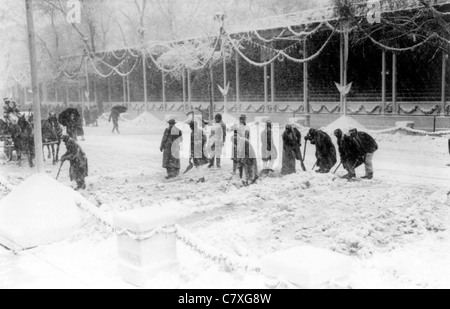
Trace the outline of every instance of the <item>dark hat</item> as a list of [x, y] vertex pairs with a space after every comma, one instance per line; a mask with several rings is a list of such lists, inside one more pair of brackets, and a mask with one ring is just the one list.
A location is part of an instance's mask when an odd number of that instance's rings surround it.
[[63, 135], [62, 138], [62, 139], [66, 144], [69, 140], [71, 138], [67, 135]]
[[342, 137], [343, 133], [341, 129], [337, 129], [334, 131], [334, 135], [337, 137]]
[[215, 117], [216, 120], [222, 120], [222, 115], [220, 114], [216, 114]]
[[175, 125], [176, 123], [175, 119], [170, 119], [167, 123], [171, 125]]
[[245, 114], [241, 114], [239, 118], [240, 119], [247, 119], [247, 116]]

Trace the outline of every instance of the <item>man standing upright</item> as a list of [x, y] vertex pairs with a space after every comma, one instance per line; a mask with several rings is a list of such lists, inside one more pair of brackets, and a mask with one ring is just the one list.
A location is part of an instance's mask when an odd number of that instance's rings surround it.
[[119, 120], [120, 116], [119, 112], [115, 109], [112, 109], [111, 112], [109, 119], [109, 122], [113, 121], [113, 129], [112, 131], [113, 135], [116, 131], [118, 135], [119, 133], [120, 135], [119, 126]]
[[288, 175], [296, 173], [296, 160], [301, 160], [301, 137], [302, 137], [301, 133], [298, 129], [293, 127], [292, 125], [288, 124], [282, 138], [283, 138], [283, 154], [281, 175]]
[[226, 140], [226, 126], [222, 120], [222, 115], [218, 114], [215, 117], [215, 122], [212, 127], [211, 135], [208, 144], [208, 146], [210, 161], [208, 168], [213, 168], [216, 160], [217, 168], [221, 168], [221, 158], [223, 150], [224, 145]]
[[266, 127], [261, 134], [262, 149], [261, 153], [263, 162], [263, 169], [261, 173], [262, 176], [266, 176], [274, 172], [273, 168], [275, 160], [278, 158], [278, 154], [276, 146], [274, 141], [272, 127], [272, 123], [269, 119], [266, 123]]
[[168, 177], [167, 175], [166, 179], [170, 179], [178, 177], [180, 173], [180, 145], [183, 139], [182, 136], [182, 131], [175, 126], [176, 122], [174, 119], [168, 120], [169, 127], [165, 130], [160, 149], [161, 152], [163, 152], [163, 166], [167, 171]]
[[350, 136], [355, 143], [356, 144], [358, 156], [364, 158], [364, 162], [365, 166], [366, 174], [362, 179], [366, 179], [370, 180], [374, 178], [373, 160], [374, 154], [378, 149], [378, 145], [373, 137], [368, 134], [364, 132], [360, 132], [356, 129], [350, 129]]

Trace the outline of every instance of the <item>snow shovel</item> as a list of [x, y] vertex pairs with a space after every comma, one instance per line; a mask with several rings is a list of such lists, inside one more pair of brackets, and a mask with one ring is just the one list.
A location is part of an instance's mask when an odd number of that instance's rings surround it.
[[189, 165], [184, 173], [185, 174], [192, 170], [194, 167], [194, 165], [191, 158], [189, 161]]
[[342, 162], [341, 162], [335, 171], [334, 174], [336, 174], [338, 170], [339, 170], [342, 165]]
[[64, 162], [62, 162], [57, 175], [56, 180], [58, 180], [63, 166], [64, 164]]

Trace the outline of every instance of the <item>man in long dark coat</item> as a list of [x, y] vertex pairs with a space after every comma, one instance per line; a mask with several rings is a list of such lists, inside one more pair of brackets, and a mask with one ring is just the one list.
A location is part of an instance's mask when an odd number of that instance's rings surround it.
[[273, 167], [275, 160], [277, 160], [278, 156], [276, 145], [274, 141], [272, 127], [272, 123], [270, 120], [266, 122], [266, 127], [261, 134], [262, 149], [261, 153], [263, 162], [263, 169], [260, 175], [267, 176], [269, 173], [274, 172]]
[[175, 126], [176, 122], [174, 119], [168, 121], [169, 127], [165, 130], [160, 149], [161, 152], [163, 152], [163, 166], [167, 171], [168, 177], [167, 175], [166, 179], [170, 179], [178, 177], [180, 173], [180, 145], [183, 139], [182, 136], [182, 131]]
[[244, 173], [245, 171], [245, 180], [243, 180], [244, 187], [245, 186], [256, 183], [259, 177], [258, 174], [258, 167], [256, 153], [253, 147], [248, 139], [238, 136], [237, 147], [237, 165], [239, 169], [240, 174], [240, 178], [243, 179]]
[[283, 154], [281, 175], [288, 175], [296, 173], [296, 160], [301, 160], [301, 145], [302, 147], [301, 140], [302, 136], [300, 131], [296, 128], [291, 125], [287, 125], [284, 133], [283, 134]]
[[343, 134], [342, 130], [338, 129], [333, 133], [337, 139], [341, 162], [345, 170], [347, 170], [348, 174], [342, 178], [349, 179], [356, 178], [356, 174], [355, 169], [364, 163], [364, 159], [360, 157], [358, 153], [358, 149], [356, 143], [348, 136]]
[[336, 165], [337, 161], [337, 156], [336, 149], [332, 141], [330, 136], [326, 133], [320, 130], [310, 129], [309, 134], [305, 138], [305, 140], [310, 141], [312, 145], [316, 145], [316, 157], [317, 161], [316, 165], [320, 168], [315, 172], [322, 173], [329, 173], [332, 168]]
[[367, 179], [371, 180], [374, 176], [373, 161], [374, 154], [378, 149], [378, 145], [374, 138], [368, 134], [364, 132], [358, 132], [357, 129], [351, 129], [350, 132], [350, 136], [356, 145], [357, 147], [357, 152], [358, 156], [364, 158], [364, 162], [365, 166], [366, 174], [362, 179]]
[[205, 133], [202, 128], [198, 126], [198, 122], [190, 121], [191, 135], [191, 156], [192, 162], [196, 168], [204, 165], [208, 163], [208, 158], [206, 155], [206, 149], [207, 137]]
[[119, 112], [115, 109], [112, 109], [111, 112], [109, 119], [109, 122], [113, 121], [113, 129], [112, 131], [113, 135], [116, 131], [119, 135], [120, 134], [119, 125], [119, 120], [120, 116]]
[[67, 150], [66, 154], [61, 158], [61, 162], [70, 161], [70, 177], [71, 181], [76, 181], [77, 185], [77, 190], [85, 190], [86, 188], [85, 178], [88, 176], [88, 160], [85, 153], [75, 140], [71, 139], [68, 135], [63, 136], [63, 140], [66, 146]]

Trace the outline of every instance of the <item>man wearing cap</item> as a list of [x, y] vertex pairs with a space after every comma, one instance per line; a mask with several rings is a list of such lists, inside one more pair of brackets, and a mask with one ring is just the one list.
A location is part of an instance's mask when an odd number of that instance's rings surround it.
[[342, 165], [344, 169], [348, 171], [348, 174], [342, 178], [349, 180], [356, 177], [355, 169], [364, 163], [364, 159], [358, 156], [358, 152], [356, 143], [348, 136], [343, 134], [342, 129], [338, 129], [333, 133], [337, 139], [340, 156]]
[[266, 123], [266, 127], [261, 134], [262, 149], [261, 153], [263, 162], [263, 169], [261, 173], [262, 176], [266, 176], [274, 172], [273, 167], [275, 161], [278, 157], [277, 149], [274, 141], [272, 127], [272, 123], [269, 119]]
[[86, 188], [85, 178], [88, 176], [88, 160], [85, 153], [76, 141], [72, 139], [67, 135], [64, 135], [62, 139], [66, 146], [67, 151], [65, 155], [63, 155], [61, 159], [62, 163], [66, 161], [70, 161], [70, 181], [76, 181], [77, 185], [77, 190], [85, 190]]
[[221, 158], [223, 150], [224, 145], [226, 140], [226, 125], [223, 123], [221, 114], [217, 114], [215, 117], [215, 122], [212, 127], [211, 134], [210, 138], [208, 142], [208, 151], [210, 159], [210, 163], [208, 168], [213, 168], [216, 160], [217, 168], [221, 168]]
[[239, 119], [239, 123], [237, 131], [239, 136], [248, 140], [250, 140], [250, 129], [247, 125], [247, 116], [243, 114], [242, 114]]
[[316, 145], [316, 157], [317, 161], [316, 165], [320, 168], [315, 172], [320, 173], [329, 173], [332, 168], [336, 165], [337, 161], [337, 156], [336, 149], [332, 141], [330, 136], [326, 133], [322, 131], [311, 128], [308, 135], [305, 138], [306, 141], [310, 141], [312, 145]]
[[168, 120], [169, 127], [165, 130], [160, 149], [161, 152], [163, 152], [163, 166], [167, 171], [168, 177], [167, 175], [166, 179], [170, 179], [178, 177], [180, 173], [180, 145], [183, 139], [182, 136], [182, 131], [175, 126], [176, 122], [174, 119]]
[[281, 175], [285, 175], [296, 174], [296, 160], [301, 160], [301, 149], [300, 149], [302, 145], [301, 140], [302, 136], [300, 131], [296, 128], [289, 124], [288, 124], [285, 131], [282, 136], [283, 140], [283, 155]]
[[364, 160], [366, 175], [361, 179], [366, 179], [370, 180], [373, 179], [374, 175], [373, 165], [372, 161], [373, 161], [374, 154], [378, 149], [378, 145], [373, 137], [368, 134], [364, 132], [360, 132], [355, 128], [350, 129], [350, 136], [352, 140], [356, 145], [356, 150], [359, 157], [364, 158]]

